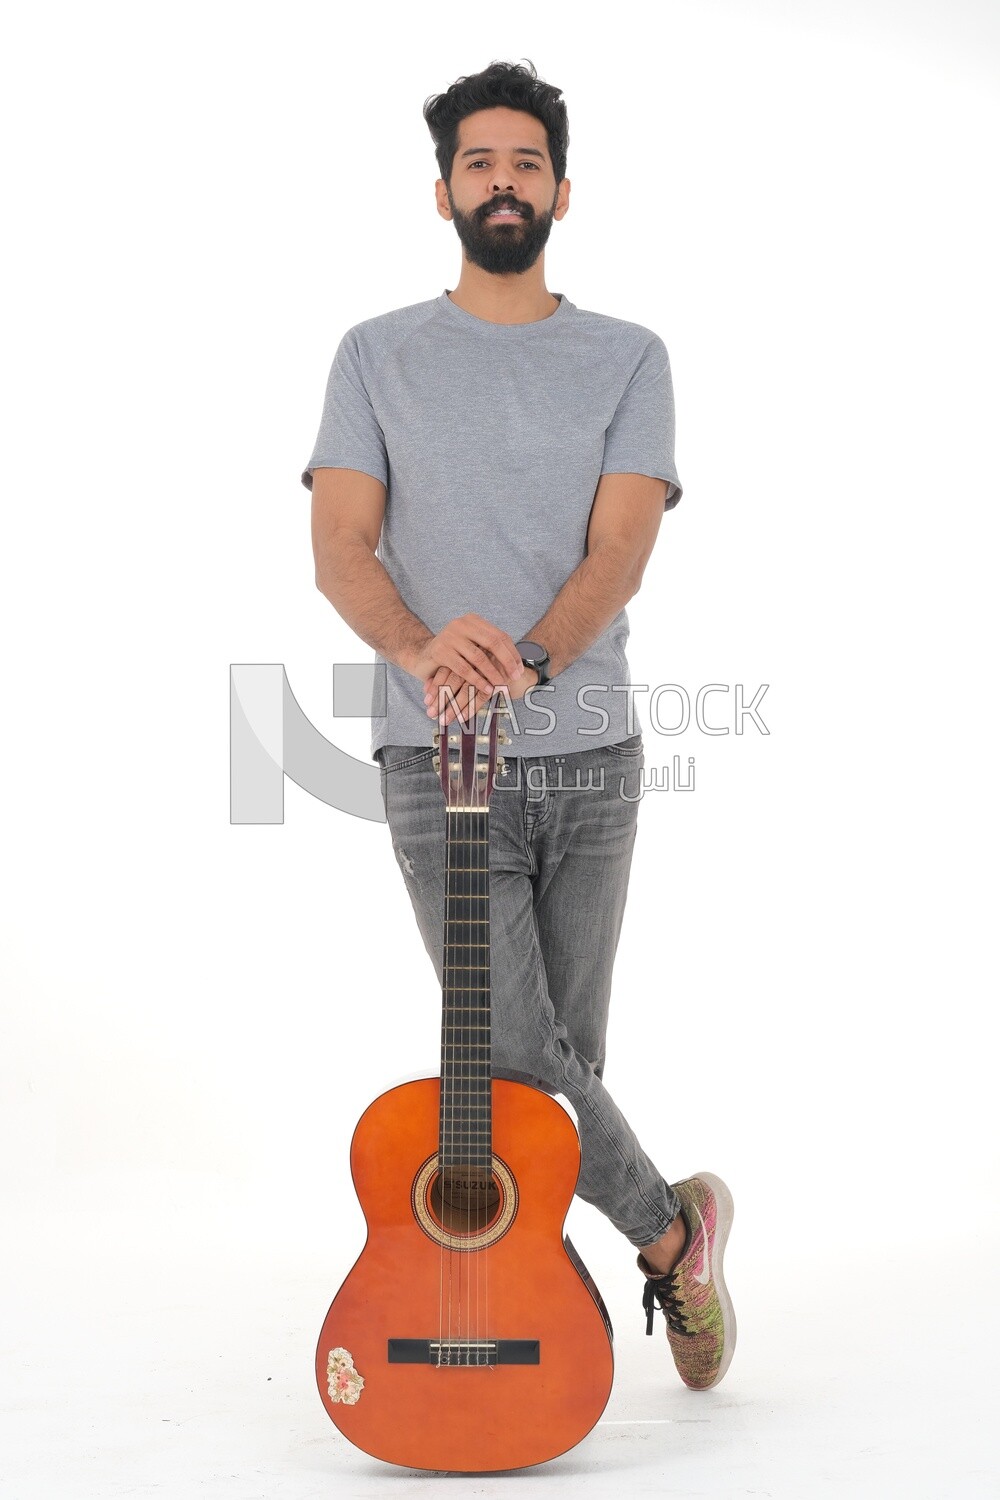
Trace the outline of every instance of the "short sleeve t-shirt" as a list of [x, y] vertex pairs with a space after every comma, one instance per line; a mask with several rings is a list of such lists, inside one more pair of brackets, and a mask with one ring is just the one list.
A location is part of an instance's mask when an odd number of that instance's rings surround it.
[[[605, 473], [637, 473], [667, 480], [666, 510], [683, 494], [674, 461], [674, 409], [669, 356], [661, 338], [640, 325], [579, 309], [563, 295], [551, 316], [526, 324], [496, 324], [460, 309], [444, 291], [440, 296], [360, 323], [344, 334], [330, 370], [319, 431], [302, 483], [310, 489], [315, 468], [350, 468], [371, 475], [386, 486], [386, 508], [377, 554], [408, 608], [436, 633], [457, 616], [474, 611], [517, 640], [527, 637], [585, 556], [588, 524], [598, 482]], [[565, 755], [620, 741], [642, 729], [636, 706], [629, 723], [628, 619], [624, 608], [586, 651], [544, 686], [513, 702], [506, 755]], [[436, 722], [425, 713], [423, 682], [376, 654], [376, 665], [385, 667], [385, 705], [377, 681], [372, 720], [371, 755], [384, 744], [431, 745]]]

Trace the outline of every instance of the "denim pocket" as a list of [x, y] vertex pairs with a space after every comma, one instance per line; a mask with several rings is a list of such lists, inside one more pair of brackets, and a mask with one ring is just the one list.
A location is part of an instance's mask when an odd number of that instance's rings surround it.
[[637, 757], [643, 753], [643, 742], [641, 733], [616, 744], [611, 744], [601, 747], [602, 750], [624, 758]]

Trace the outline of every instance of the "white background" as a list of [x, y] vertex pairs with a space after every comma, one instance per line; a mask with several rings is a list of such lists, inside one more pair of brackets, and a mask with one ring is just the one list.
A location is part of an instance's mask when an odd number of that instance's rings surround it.
[[230, 826], [228, 664], [281, 661], [300, 704], [326, 736], [365, 758], [368, 724], [331, 718], [331, 663], [372, 659], [314, 587], [305, 467], [336, 342], [350, 324], [456, 285], [459, 242], [433, 209], [434, 154], [420, 112], [425, 97], [495, 58], [531, 58], [569, 105], [571, 208], [546, 250], [547, 285], [580, 305], [655, 328], [672, 355], [683, 500], [667, 517], [631, 614], [634, 681], [769, 685], [761, 709], [771, 735], [646, 737], [648, 766], [695, 755], [697, 791], [645, 796], [618, 964], [607, 1082], [668, 1177], [717, 1170], [738, 1202], [729, 1265], [742, 1342], [719, 1391], [692, 1398], [674, 1377], [661, 1331], [645, 1341], [632, 1251], [591, 1211], [575, 1205], [570, 1226], [616, 1321], [618, 1378], [607, 1421], [574, 1453], [537, 1473], [458, 1484], [463, 1495], [565, 1484], [585, 1493], [981, 1496], [997, 1493], [984, 1424], [995, 1316], [996, 1180], [992, 1147], [996, 696], [993, 641], [997, 296], [996, 129], [1000, 24], [986, 3], [683, 3], [593, 9], [309, 5], [37, 6], [12, 24], [4, 73], [5, 236], [3, 617], [7, 714], [2, 926], [5, 1003], [0, 1128], [5, 1215], [5, 1496], [435, 1494], [442, 1482], [394, 1472], [352, 1451], [325, 1418], [310, 1373], [319, 1322], [364, 1239], [346, 1163], [350, 1132], [366, 1103], [395, 1080], [435, 1071], [439, 996], [383, 826], [348, 818], [287, 783], [283, 826]]

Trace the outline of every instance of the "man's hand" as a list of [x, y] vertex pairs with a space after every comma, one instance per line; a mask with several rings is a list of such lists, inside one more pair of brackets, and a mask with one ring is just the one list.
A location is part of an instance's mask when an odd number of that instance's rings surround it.
[[424, 681], [426, 693], [448, 682], [456, 692], [466, 684], [471, 684], [486, 702], [497, 686], [508, 686], [524, 675], [525, 670], [515, 643], [508, 634], [476, 614], [469, 613], [449, 622], [439, 633], [425, 642], [408, 665], [410, 672]]
[[[443, 666], [425, 681], [425, 700], [428, 716], [439, 721], [443, 728], [460, 715], [469, 722], [489, 703], [500, 684], [487, 690], [477, 689]], [[539, 682], [539, 673], [533, 668], [525, 668], [521, 662], [522, 672], [516, 682], [503, 684], [510, 701], [518, 701]], [[447, 693], [448, 688], [454, 696], [454, 701]]]

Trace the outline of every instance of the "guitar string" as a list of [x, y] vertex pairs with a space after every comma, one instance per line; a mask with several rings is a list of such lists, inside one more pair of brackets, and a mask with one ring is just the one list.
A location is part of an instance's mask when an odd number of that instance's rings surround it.
[[[465, 857], [468, 874], [466, 879], [469, 896], [469, 908], [477, 907], [473, 861], [472, 831], [475, 818], [474, 813], [464, 813], [463, 818], [467, 835]], [[463, 1260], [466, 1273], [466, 1339], [470, 1340], [479, 1333], [472, 1320], [472, 1273], [474, 1268], [470, 1255], [464, 1255]], [[471, 1067], [463, 1061], [461, 1068], [465, 1098], [464, 1119], [464, 1134], [471, 1141], [472, 1099]], [[466, 1237], [471, 1229], [475, 1190], [471, 1185], [475, 1180], [471, 1160], [466, 1167]], [[465, 970], [466, 995], [471, 1005], [473, 971], [472, 967], [474, 922], [470, 921], [467, 926], [468, 949]], [[472, 804], [476, 804], [478, 787], [476, 743], [477, 722], [473, 717], [471, 728], [472, 738], [472, 752], [470, 759], [472, 782]], [[471, 1010], [463, 1009], [462, 1053], [471, 1056], [473, 1049], [468, 1043], [473, 1036], [473, 1028], [464, 1023], [474, 1015]], [[463, 1154], [471, 1159], [471, 1149]], [[471, 1353], [465, 1353], [466, 1362], [471, 1357]], [[478, 1281], [478, 1257], [475, 1266]]]
[[[449, 880], [451, 825], [449, 813], [450, 765], [449, 747], [445, 729], [440, 725], [439, 747], [440, 765], [444, 772], [445, 816], [446, 843], [445, 848], [445, 930], [443, 963], [444, 1001], [445, 1008], [442, 1020], [441, 1053], [441, 1075], [439, 1101], [439, 1138], [438, 1183], [443, 1209], [444, 1167], [447, 1137], [447, 1092], [445, 1075], [447, 1006], [447, 987], [450, 982], [448, 943], [452, 926], [450, 919], [453, 911]], [[443, 1236], [439, 1242], [440, 1276], [439, 1328], [437, 1363], [442, 1365], [445, 1329], [444, 1318], [445, 1246]]]
[[[445, 1052], [448, 1080], [449, 1135], [447, 1156], [452, 1180], [454, 1176], [455, 1143], [460, 1107], [457, 1091], [453, 1057], [449, 1053], [448, 1041], [453, 1035], [455, 985], [459, 968], [455, 964], [448, 1000], [449, 1010], [449, 1028], [446, 1034]], [[456, 1265], [456, 1251], [450, 1242], [448, 1247], [449, 1285], [448, 1361], [450, 1361], [455, 1331], [453, 1322], [455, 1293], [454, 1280], [457, 1272], [459, 1282], [458, 1293], [460, 1297], [460, 1264]], [[453, 811], [448, 814], [452, 838], [452, 866], [450, 878], [456, 894], [455, 910], [457, 914], [461, 909], [461, 881], [458, 873], [457, 836], [459, 831]], [[460, 791], [462, 776], [461, 739], [459, 738], [458, 772], [456, 790]], [[456, 941], [460, 930], [457, 917], [454, 935]], [[452, 951], [460, 960], [461, 950], [456, 947]], [[449, 776], [449, 787], [454, 784]], [[445, 1184], [442, 1176], [442, 1190]], [[446, 1204], [444, 1196], [441, 1203]]]
[[[459, 1056], [456, 1061], [461, 1105], [459, 1129], [460, 1137], [460, 1153], [463, 1157], [463, 1176], [465, 1199], [465, 1226], [466, 1244], [471, 1222], [472, 1175], [468, 1158], [472, 1153], [466, 1149], [470, 1134], [470, 1085], [465, 1057], [471, 1050], [468, 1045], [471, 1030], [468, 1023], [472, 1013], [466, 1008], [472, 997], [471, 971], [473, 923], [471, 919], [474, 906], [471, 833], [472, 814], [464, 810], [461, 815], [464, 837], [463, 860], [463, 884], [467, 895], [466, 906], [470, 919], [465, 923], [464, 982], [459, 988], [462, 1003]], [[460, 1279], [464, 1273], [465, 1282], [460, 1307], [460, 1338], [468, 1345], [473, 1331], [471, 1320], [471, 1298], [472, 1268], [468, 1253], [460, 1253]], [[474, 804], [476, 793], [476, 721], [474, 715], [464, 734], [471, 734], [471, 753], [468, 758], [472, 787], [464, 786], [463, 807]], [[466, 765], [465, 747], [463, 742], [463, 786]], [[463, 1356], [466, 1363], [471, 1355], [467, 1347]], [[463, 1351], [460, 1344], [459, 1359], [462, 1363]]]
[[[477, 847], [474, 842], [478, 829], [479, 818], [477, 812], [467, 812], [463, 817], [467, 833], [466, 858], [469, 919], [467, 926], [466, 1007], [463, 1011], [463, 1052], [464, 1131], [468, 1147], [463, 1153], [467, 1158], [466, 1235], [471, 1233], [478, 1190], [473, 1184], [479, 1180], [482, 1165], [477, 1161], [479, 1128], [478, 1071], [476, 1062], [481, 1014], [473, 1005], [481, 1005], [482, 997], [478, 986], [474, 988], [473, 980], [480, 977], [478, 965], [479, 943], [482, 937], [482, 891]], [[467, 1338], [477, 1340], [480, 1336], [479, 1315], [480, 1251], [471, 1251], [474, 1261], [465, 1258], [468, 1293], [467, 1320]], [[472, 781], [471, 807], [478, 808], [480, 792], [477, 715], [471, 716], [472, 752], [469, 758]], [[473, 1323], [472, 1271], [475, 1275], [475, 1319]], [[471, 1348], [465, 1359], [472, 1359]]]
[[[446, 1079], [447, 1053], [446, 1047], [448, 1015], [446, 1011], [445, 1026], [442, 1037], [441, 1128], [442, 1159], [439, 1165], [439, 1183], [442, 1211], [445, 1207], [445, 1163], [448, 1154], [450, 1098]], [[442, 1264], [445, 1269], [448, 1291], [448, 1321], [446, 1325], [442, 1322], [438, 1354], [439, 1365], [445, 1361], [445, 1333], [451, 1339], [451, 1260], [443, 1237], [441, 1247]], [[443, 747], [448, 783], [446, 794], [450, 793], [451, 783], [451, 759], [447, 731], [443, 730], [444, 742]], [[451, 837], [453, 832], [449, 805], [446, 809], [447, 833], [447, 870], [452, 866]], [[450, 974], [446, 982], [451, 983]]]
[[[466, 1000], [467, 1008], [463, 1010], [463, 1052], [468, 1060], [462, 1063], [465, 1099], [465, 1133], [469, 1146], [467, 1157], [466, 1236], [479, 1228], [478, 1189], [474, 1185], [480, 1179], [481, 1165], [473, 1158], [482, 1153], [478, 1148], [480, 1082], [475, 1057], [479, 1050], [478, 1041], [481, 1018], [480, 1011], [472, 1009], [474, 994], [476, 1005], [482, 1004], [479, 987], [473, 988], [473, 980], [480, 978], [478, 944], [482, 935], [482, 893], [478, 845], [474, 842], [478, 831], [479, 816], [476, 811], [463, 814], [467, 833], [466, 857], [470, 918], [467, 928]], [[466, 1336], [471, 1341], [478, 1341], [481, 1332], [479, 1324], [480, 1251], [474, 1250], [463, 1258], [466, 1269], [467, 1301]], [[481, 794], [480, 787], [478, 743], [479, 722], [470, 693], [471, 746], [470, 767], [472, 782], [471, 807], [478, 808]], [[475, 1299], [472, 1292], [473, 1272], [475, 1276]], [[477, 1149], [473, 1151], [472, 1140], [477, 1140]], [[471, 1359], [471, 1351], [465, 1355], [468, 1363]]]
[[[469, 1029], [470, 1046], [468, 1052], [475, 1060], [467, 1070], [475, 1082], [469, 1084], [470, 1096], [475, 1092], [474, 1107], [469, 1107], [470, 1120], [475, 1120], [475, 1128], [470, 1130], [470, 1139], [476, 1139], [477, 1149], [475, 1153], [470, 1149], [469, 1156], [484, 1156], [480, 1139], [482, 1130], [482, 1069], [479, 1061], [482, 1048], [482, 1033], [485, 970], [482, 964], [482, 943], [485, 931], [484, 908], [488, 911], [488, 904], [485, 900], [485, 878], [483, 872], [482, 843], [473, 841], [482, 838], [483, 814], [478, 810], [469, 816], [470, 842], [468, 857], [470, 870], [475, 869], [475, 879], [470, 874], [470, 886], [475, 885], [476, 922], [470, 926], [469, 976], [481, 980], [476, 992], [477, 1009], [467, 1013], [475, 1018], [475, 1026]], [[482, 1363], [483, 1355], [479, 1342], [483, 1335], [480, 1320], [480, 1293], [485, 1251], [475, 1251], [476, 1307], [475, 1338], [477, 1342], [477, 1363]], [[475, 793], [473, 804], [479, 809], [481, 793], [478, 754], [473, 763]], [[483, 1229], [485, 1205], [476, 1188], [470, 1196], [470, 1211], [474, 1196], [478, 1205], [477, 1228]], [[483, 1164], [478, 1159], [469, 1180], [477, 1182], [483, 1179]], [[474, 951], [471, 944], [474, 930], [477, 942]]]
[[[483, 919], [480, 925], [478, 952], [480, 956], [483, 988], [480, 1009], [477, 1053], [482, 1060], [477, 1070], [481, 1104], [481, 1121], [490, 1121], [485, 1144], [488, 1149], [480, 1151], [486, 1165], [482, 1175], [487, 1185], [481, 1216], [484, 1233], [488, 1226], [492, 1184], [492, 1091], [491, 1038], [492, 1003], [491, 982], [491, 953], [490, 824], [491, 781], [495, 757], [497, 719], [491, 702], [489, 711], [486, 768], [483, 789], [483, 806], [477, 820], [477, 831]], [[483, 1306], [484, 1326], [476, 1336], [484, 1341], [490, 1340], [489, 1295], [490, 1243], [486, 1232], [486, 1245], [482, 1252]], [[479, 1362], [489, 1364], [488, 1354], [480, 1353]], [[479, 1317], [478, 1282], [477, 1278], [477, 1326]]]
[[[447, 1207], [445, 1194], [446, 1166], [451, 1150], [451, 1112], [453, 1105], [450, 1093], [447, 1058], [448, 1023], [450, 1019], [448, 993], [446, 988], [442, 1038], [442, 1068], [440, 1110], [441, 1157], [438, 1166], [438, 1178], [443, 1230], [440, 1252], [442, 1269], [442, 1288], [447, 1280], [448, 1300], [448, 1318], [446, 1326], [444, 1319], [443, 1292], [438, 1354], [438, 1365], [445, 1363], [445, 1331], [450, 1344], [451, 1337], [452, 1283], [452, 1256], [446, 1242]], [[447, 728], [442, 727], [441, 752], [446, 773], [446, 905], [453, 919], [456, 906], [452, 885], [454, 864], [452, 840], [451, 788], [452, 784], [450, 744]], [[450, 987], [453, 982], [453, 963], [447, 946], [445, 952], [445, 984]], [[456, 922], [446, 923], [446, 942], [454, 937]]]
[[[488, 922], [490, 911], [489, 826], [490, 770], [494, 757], [490, 753], [487, 757], [487, 772], [484, 792], [486, 804], [480, 818], [480, 842], [478, 846], [483, 873], [482, 882], [484, 897], [482, 905]], [[482, 960], [484, 1017], [491, 1022], [491, 1011], [484, 1008], [491, 1005], [490, 929], [484, 920], [481, 936], [485, 946], [479, 949]], [[489, 1312], [489, 1238], [488, 1233], [482, 1260], [484, 1317], [485, 1323], [481, 1337], [485, 1340], [490, 1339]], [[491, 1068], [483, 1063], [479, 1070], [479, 1087], [484, 1100], [484, 1117], [492, 1121], [492, 1091]], [[485, 1179], [487, 1186], [482, 1215], [484, 1231], [488, 1225], [492, 1178], [492, 1129], [486, 1143], [491, 1149], [482, 1153], [486, 1162]], [[487, 1032], [481, 1030], [481, 1051], [485, 1058], [491, 1056], [490, 1048], [485, 1044]], [[481, 1360], [488, 1364], [488, 1356], [481, 1356]]]
[[[445, 926], [444, 981], [446, 987], [451, 981], [448, 965], [448, 942], [454, 924], [447, 918], [453, 907], [448, 880], [448, 870], [451, 864], [451, 817], [448, 811], [448, 794], [451, 788], [451, 759], [446, 731], [441, 727], [441, 753], [447, 784], [445, 788]], [[447, 1009], [445, 1011], [441, 1034], [441, 1099], [439, 1129], [441, 1133], [441, 1152], [438, 1159], [438, 1187], [441, 1194], [442, 1222], [444, 1224], [444, 1165], [447, 1158], [448, 1126], [448, 1092], [445, 1074], [448, 1054], [444, 1044], [447, 1039]], [[448, 1305], [451, 1305], [451, 1262], [445, 1263], [445, 1243], [442, 1235], [440, 1252], [441, 1260], [441, 1314], [438, 1331], [438, 1365], [444, 1363], [444, 1340], [445, 1336], [444, 1305], [445, 1271], [448, 1276]], [[447, 990], [445, 990], [445, 1005], [447, 1005]]]
[[[478, 1167], [473, 1158], [472, 1141], [475, 1135], [474, 1067], [472, 1057], [476, 1049], [473, 1040], [477, 1031], [478, 1015], [473, 1009], [473, 948], [474, 934], [478, 935], [480, 906], [473, 856], [473, 841], [476, 813], [470, 812], [463, 815], [467, 834], [466, 857], [470, 915], [475, 908], [475, 920], [470, 920], [467, 928], [468, 948], [465, 972], [469, 1008], [463, 1011], [463, 1017], [470, 1023], [463, 1026], [463, 1052], [470, 1060], [462, 1063], [463, 1085], [465, 1096], [465, 1135], [469, 1145], [465, 1154], [468, 1159], [467, 1173], [466, 1230], [467, 1236], [472, 1224], [473, 1201], [477, 1190], [471, 1186], [477, 1179]], [[478, 1252], [473, 1252], [475, 1264], [466, 1256], [468, 1294], [467, 1301], [467, 1332], [470, 1339], [478, 1336], [478, 1321], [474, 1326], [472, 1318], [472, 1274], [475, 1269], [478, 1293], [479, 1265]], [[471, 806], [477, 806], [479, 789], [477, 744], [476, 737], [478, 723], [472, 720], [472, 753], [470, 757], [472, 784]], [[465, 1359], [471, 1360], [471, 1348]]]
[[[452, 1059], [457, 1089], [457, 1152], [460, 1157], [466, 1156], [465, 1143], [468, 1133], [468, 1103], [463, 1054], [468, 1050], [466, 1046], [468, 1012], [464, 1008], [454, 1013], [460, 1020], [457, 1036], [461, 1038], [461, 1045], [452, 1048]], [[463, 1340], [468, 1341], [468, 1303], [469, 1267], [467, 1254], [456, 1248], [459, 1291], [458, 1330], [458, 1364], [463, 1364]], [[464, 910], [472, 916], [472, 876], [469, 861], [471, 850], [468, 829], [470, 814], [464, 810], [458, 814], [462, 838], [459, 845], [462, 860], [460, 882], [463, 889]], [[456, 985], [455, 996], [464, 1007], [471, 993], [468, 965], [471, 955], [471, 920], [464, 921], [463, 980]], [[466, 784], [466, 740], [469, 730], [467, 725], [462, 732], [462, 787], [461, 804], [463, 809], [470, 804], [469, 788]], [[468, 1234], [470, 1178], [467, 1164], [461, 1162], [462, 1174], [459, 1179], [465, 1186], [459, 1190], [459, 1202], [463, 1190], [466, 1196], [464, 1233]], [[475, 739], [476, 726], [474, 719], [470, 730], [473, 736], [471, 761], [474, 799]], [[461, 1216], [458, 1228], [461, 1234]]]
[[[488, 911], [488, 904], [485, 900], [486, 878], [483, 872], [482, 843], [477, 841], [470, 849], [470, 867], [473, 863], [473, 847], [475, 851], [476, 885], [480, 899], [477, 903], [479, 920], [476, 927], [480, 945], [484, 934], [483, 911]], [[483, 1013], [481, 1009], [477, 1013], [476, 1043], [470, 1050], [477, 1058], [476, 1066], [469, 1071], [475, 1073], [477, 1100], [477, 1138], [481, 1130], [482, 1120], [482, 1070], [479, 1059], [482, 1048], [482, 1025]], [[480, 1299], [481, 1281], [485, 1271], [485, 1251], [476, 1251], [476, 1337], [478, 1347], [483, 1335], [480, 1319]], [[480, 810], [470, 819], [474, 838], [482, 839], [484, 815]], [[486, 1200], [480, 1197], [476, 1188], [477, 1214], [477, 1228], [482, 1229], [485, 1225]], [[482, 965], [482, 947], [476, 944], [476, 969], [469, 969], [485, 984], [485, 969]], [[481, 793], [478, 758], [474, 767], [477, 793], [476, 803], [478, 808]], [[474, 1181], [480, 1181], [483, 1176], [483, 1166], [478, 1162]], [[480, 1346], [476, 1361], [482, 1364], [483, 1354]], [[481, 1007], [485, 996], [480, 993], [479, 1002]], [[478, 1155], [484, 1155], [480, 1146]]]
[[[484, 992], [487, 1025], [483, 1050], [486, 1061], [481, 1070], [481, 1087], [484, 1093], [489, 1130], [484, 1155], [486, 1162], [487, 1197], [484, 1207], [484, 1227], [489, 1221], [489, 1212], [492, 1199], [493, 1166], [492, 1149], [492, 1014], [491, 931], [492, 899], [490, 857], [490, 800], [492, 791], [498, 723], [491, 699], [486, 779], [484, 789], [485, 805], [482, 817], [482, 862], [484, 873], [484, 905], [487, 921], [483, 926]], [[490, 1318], [490, 1245], [488, 1236], [483, 1258], [485, 1328], [483, 1336], [488, 1342], [492, 1337]]]
[[[471, 1045], [467, 1048], [471, 1061], [467, 1071], [470, 1076], [470, 1139], [476, 1139], [478, 1150], [469, 1152], [470, 1157], [483, 1155], [480, 1139], [482, 1124], [482, 1070], [479, 1060], [482, 1036], [482, 1015], [484, 970], [482, 966], [483, 914], [488, 907], [485, 897], [481, 842], [483, 814], [480, 809], [483, 789], [480, 779], [480, 758], [478, 754], [478, 716], [473, 716], [473, 744], [472, 769], [474, 789], [473, 804], [478, 811], [468, 816], [470, 839], [468, 854], [470, 891], [473, 895], [472, 905], [476, 906], [476, 922], [469, 924], [469, 957], [470, 1001], [472, 994], [471, 981], [473, 977], [480, 981], [476, 991], [477, 1010], [465, 1012], [477, 1023], [467, 1031]], [[483, 1355], [478, 1343], [483, 1336], [480, 1320], [480, 1293], [484, 1252], [478, 1249], [473, 1252], [476, 1285], [474, 1337], [477, 1343], [477, 1363], [482, 1363]], [[484, 1206], [477, 1187], [469, 1193], [469, 1222], [480, 1232], [484, 1226]], [[477, 1159], [469, 1181], [479, 1182], [483, 1174], [482, 1164]]]
[[[480, 1128], [486, 1139], [480, 1147], [483, 1179], [487, 1185], [481, 1216], [486, 1242], [481, 1261], [484, 1326], [477, 1336], [488, 1342], [491, 1336], [489, 1317], [490, 1265], [490, 1247], [488, 1231], [493, 1171], [492, 1154], [492, 1070], [491, 1033], [492, 1011], [491, 975], [491, 942], [490, 819], [491, 778], [495, 759], [497, 722], [491, 703], [481, 809], [477, 819], [477, 849], [482, 897], [479, 933], [482, 987], [476, 1052], [480, 1060], [477, 1071], [480, 1100]], [[482, 1352], [479, 1361], [489, 1365], [488, 1353]], [[479, 1312], [477, 1283], [477, 1322]]]

